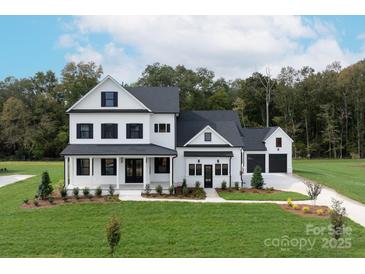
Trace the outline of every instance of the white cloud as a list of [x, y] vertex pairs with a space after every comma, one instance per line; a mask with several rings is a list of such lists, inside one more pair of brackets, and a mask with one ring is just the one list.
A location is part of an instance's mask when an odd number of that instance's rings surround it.
[[[72, 53], [66, 54], [66, 61], [88, 61], [92, 60], [103, 65], [105, 73], [111, 74], [121, 81], [135, 81], [147, 64], [158, 62], [174, 66], [178, 64], [183, 64], [189, 68], [206, 67], [214, 71], [217, 76], [221, 76], [231, 79], [238, 77], [245, 77], [257, 70], [262, 71], [269, 65], [273, 74], [279, 73], [281, 67], [289, 65], [298, 68], [305, 65], [311, 66], [317, 70], [321, 70], [334, 61], [339, 61], [345, 65], [351, 63], [360, 55], [348, 52], [341, 48], [336, 39], [336, 29], [330, 24], [316, 19], [309, 21], [297, 16], [276, 16], [272, 17], [264, 16], [85, 16], [74, 19], [74, 30], [69, 35], [76, 37], [79, 43], [86, 43], [86, 46], [72, 45]], [[101, 50], [96, 50], [86, 37], [98, 33], [106, 33], [110, 35], [112, 41], [105, 43]], [[60, 44], [69, 45], [68, 35], [60, 39]], [[129, 48], [133, 48], [133, 53], [129, 53]]]

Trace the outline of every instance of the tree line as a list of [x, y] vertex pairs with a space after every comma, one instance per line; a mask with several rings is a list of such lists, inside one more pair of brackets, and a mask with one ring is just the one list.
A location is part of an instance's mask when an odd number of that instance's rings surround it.
[[[243, 127], [281, 126], [294, 140], [293, 153], [294, 158], [313, 158], [317, 157], [338, 158], [355, 158], [364, 156], [365, 66], [365, 61], [361, 61], [343, 69], [338, 62], [330, 63], [324, 71], [316, 72], [313, 68], [305, 67], [298, 69], [291, 67], [284, 67], [276, 77], [271, 76], [268, 69], [264, 74], [256, 72], [246, 78], [230, 80], [215, 77], [214, 72], [205, 68], [189, 69], [182, 65], [174, 67], [157, 63], [147, 66], [137, 81], [125, 86], [157, 86], [162, 87], [177, 86], [180, 90], [180, 106], [182, 110], [233, 110], [238, 112]], [[102, 67], [91, 63], [70, 63], [65, 66], [58, 78], [53, 71], [39, 72], [32, 77], [19, 79], [10, 76], [0, 82], [0, 158], [10, 157], [18, 159], [31, 159], [56, 158], [68, 142], [68, 118], [64, 111], [99, 82], [103, 72]]]

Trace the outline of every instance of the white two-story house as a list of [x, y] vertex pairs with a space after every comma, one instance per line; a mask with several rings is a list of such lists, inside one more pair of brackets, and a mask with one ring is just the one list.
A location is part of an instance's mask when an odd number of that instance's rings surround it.
[[292, 173], [292, 140], [280, 127], [260, 128], [242, 128], [237, 114], [232, 111], [179, 111], [179, 88], [144, 87], [140, 88], [124, 88], [113, 77], [108, 76], [67, 110], [69, 117], [69, 144], [61, 153], [65, 162], [65, 186], [69, 189], [76, 187], [87, 187], [93, 189], [99, 186], [106, 187], [113, 185], [117, 190], [130, 189], [142, 189], [148, 183], [153, 187], [160, 183], [165, 189], [172, 185], [181, 185], [184, 179], [190, 187], [198, 180], [204, 188], [220, 187], [223, 180], [228, 183], [241, 182], [241, 173], [249, 175], [258, 164], [264, 173], [281, 172]]

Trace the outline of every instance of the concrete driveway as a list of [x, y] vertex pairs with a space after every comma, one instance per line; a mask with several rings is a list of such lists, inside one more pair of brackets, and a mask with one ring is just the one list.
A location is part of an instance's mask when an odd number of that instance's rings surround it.
[[14, 183], [18, 181], [24, 180], [28, 178], [35, 176], [33, 175], [9, 175], [5, 176], [0, 176], [0, 188], [7, 185]]
[[[365, 205], [338, 193], [334, 190], [327, 187], [323, 187], [322, 191], [318, 198], [316, 202], [317, 205], [325, 205], [330, 207], [332, 203], [332, 198], [343, 201], [343, 205], [346, 209], [349, 218], [365, 227]], [[273, 187], [280, 190], [298, 192], [306, 195], [306, 187], [303, 179], [294, 175], [282, 174], [272, 174], [268, 175], [264, 174], [263, 175], [265, 182], [265, 187]], [[246, 176], [244, 179], [245, 182], [249, 184], [251, 176]]]

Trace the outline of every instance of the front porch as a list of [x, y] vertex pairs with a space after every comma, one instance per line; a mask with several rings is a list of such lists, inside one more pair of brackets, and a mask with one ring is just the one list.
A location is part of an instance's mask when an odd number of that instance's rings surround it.
[[157, 185], [161, 185], [166, 190], [173, 185], [173, 156], [162, 156], [158, 155], [148, 156], [133, 155], [99, 156], [89, 156], [82, 155], [78, 156], [65, 156], [65, 186], [69, 189], [76, 187], [82, 188], [87, 187], [92, 190], [100, 186], [103, 190], [107, 190], [111, 184], [117, 192], [124, 190], [138, 190], [142, 191], [149, 183], [151, 190], [155, 189]]

